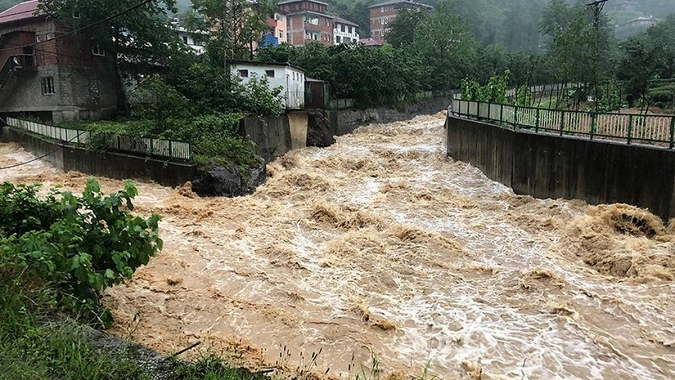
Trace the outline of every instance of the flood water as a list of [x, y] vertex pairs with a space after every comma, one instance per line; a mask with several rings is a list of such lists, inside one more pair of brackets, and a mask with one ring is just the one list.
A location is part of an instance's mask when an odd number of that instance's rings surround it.
[[[344, 377], [381, 370], [381, 374], [420, 375], [425, 371], [444, 379], [669, 379], [675, 377], [675, 248], [670, 229], [649, 213], [626, 205], [590, 206], [581, 201], [542, 200], [516, 195], [508, 188], [486, 178], [478, 169], [446, 157], [442, 115], [418, 117], [410, 121], [364, 127], [325, 149], [309, 148], [292, 152], [268, 165], [271, 177], [254, 195], [235, 199], [197, 197], [187, 188], [173, 189], [139, 181], [138, 212], [162, 214], [161, 232], [165, 250], [127, 284], [108, 290], [105, 300], [117, 319], [112, 332], [170, 354], [199, 340], [204, 348], [223, 350], [233, 362], [254, 368], [283, 367], [287, 375], [297, 368]], [[67, 188], [82, 189], [86, 175], [65, 173], [41, 161], [9, 170], [0, 170], [0, 181], [64, 184]], [[0, 167], [33, 158], [16, 144], [0, 144]], [[100, 179], [106, 192], [121, 189], [121, 181]]]

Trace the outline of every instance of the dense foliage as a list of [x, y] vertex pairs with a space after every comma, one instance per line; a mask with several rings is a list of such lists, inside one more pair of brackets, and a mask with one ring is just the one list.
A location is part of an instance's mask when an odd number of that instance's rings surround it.
[[17, 282], [33, 283], [37, 282], [45, 285], [41, 295], [50, 297], [61, 306], [78, 313], [89, 321], [109, 322], [109, 316], [98, 308], [98, 294], [107, 288], [130, 278], [137, 268], [148, 263], [149, 259], [162, 249], [162, 241], [158, 235], [158, 224], [160, 217], [154, 214], [147, 218], [132, 215], [133, 207], [132, 199], [138, 194], [134, 184], [127, 182], [124, 190], [105, 196], [95, 180], [89, 179], [81, 197], [55, 188], [42, 198], [38, 196], [39, 185], [15, 185], [8, 183], [0, 184], [0, 213], [4, 216], [0, 222], [0, 270], [4, 273], [15, 272]]

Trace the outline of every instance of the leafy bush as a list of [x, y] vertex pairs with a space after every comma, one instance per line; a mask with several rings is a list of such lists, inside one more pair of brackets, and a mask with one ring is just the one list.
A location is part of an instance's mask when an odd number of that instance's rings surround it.
[[0, 213], [10, 216], [0, 221], [0, 267], [17, 267], [29, 277], [47, 283], [56, 293], [55, 298], [64, 307], [76, 312], [83, 312], [92, 322], [96, 319], [106, 322], [107, 313], [102, 313], [98, 306], [97, 297], [100, 292], [131, 277], [137, 268], [148, 263], [149, 259], [162, 249], [162, 241], [158, 235], [158, 224], [160, 217], [154, 214], [147, 218], [132, 215], [133, 206], [132, 200], [138, 193], [133, 183], [127, 182], [124, 190], [105, 196], [101, 192], [99, 184], [93, 179], [89, 179], [81, 198], [69, 192], [52, 189], [44, 200], [37, 197], [38, 186], [3, 184], [0, 193]]
[[144, 80], [131, 92], [130, 99], [130, 105], [132, 109], [132, 115], [141, 120], [154, 120], [156, 130], [161, 130], [166, 127], [166, 123], [168, 118], [179, 119], [187, 118], [189, 115], [189, 102], [187, 98], [171, 86], [167, 85], [161, 77], [155, 74]]
[[255, 143], [249, 139], [219, 135], [206, 135], [195, 144], [194, 149], [195, 156], [194, 159], [197, 164], [201, 166], [208, 167], [228, 165], [233, 163], [239, 166], [242, 174], [243, 180], [247, 180], [250, 168], [255, 162]]
[[506, 102], [506, 91], [508, 86], [510, 73], [507, 69], [503, 75], [495, 75], [491, 76], [487, 84], [482, 86], [474, 80], [466, 79], [462, 81], [462, 100], [485, 102], [505, 104]]

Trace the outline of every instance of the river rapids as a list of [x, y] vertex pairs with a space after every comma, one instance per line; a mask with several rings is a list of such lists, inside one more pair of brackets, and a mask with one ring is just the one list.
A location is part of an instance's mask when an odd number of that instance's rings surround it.
[[[138, 181], [137, 211], [144, 214], [154, 212], [164, 216], [159, 228], [165, 249], [127, 283], [108, 290], [103, 300], [117, 318], [112, 333], [169, 354], [200, 340], [235, 363], [256, 369], [273, 367], [286, 374], [313, 372], [325, 377], [426, 376], [447, 379], [668, 379], [675, 378], [675, 245], [670, 228], [648, 212], [626, 205], [591, 206], [581, 201], [538, 199], [514, 194], [512, 190], [488, 179], [475, 167], [446, 157], [443, 115], [420, 116], [410, 121], [363, 127], [326, 149], [310, 148], [294, 151], [267, 165], [271, 178], [251, 196], [238, 198], [198, 198], [187, 186], [173, 189]], [[76, 191], [84, 188], [85, 174], [65, 173], [40, 160], [14, 169], [0, 170], [0, 182], [59, 184]], [[34, 158], [15, 144], [1, 144], [0, 168]], [[106, 192], [121, 189], [121, 181], [98, 178]]]

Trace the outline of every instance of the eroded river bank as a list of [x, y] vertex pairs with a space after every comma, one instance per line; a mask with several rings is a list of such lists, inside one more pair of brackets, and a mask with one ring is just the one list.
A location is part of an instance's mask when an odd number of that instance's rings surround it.
[[[237, 361], [253, 366], [312, 367], [312, 354], [321, 352], [316, 359], [315, 372], [346, 376], [371, 371], [375, 357], [384, 373], [421, 374], [426, 365], [432, 374], [447, 379], [473, 378], [482, 371], [484, 378], [671, 379], [675, 374], [675, 247], [670, 231], [650, 214], [626, 205], [590, 206], [581, 201], [543, 200], [514, 195], [510, 189], [488, 179], [474, 167], [445, 157], [442, 115], [419, 117], [411, 121], [364, 127], [326, 149], [308, 148], [290, 153], [269, 165], [270, 179], [251, 196], [239, 198], [198, 198], [188, 189], [173, 189], [136, 181], [140, 194], [135, 203], [139, 212], [160, 214], [164, 251], [125, 285], [110, 290], [104, 300], [117, 317], [113, 333], [165, 352], [174, 352], [198, 340], [225, 350]], [[81, 190], [86, 175], [64, 172], [38, 161], [0, 172], [0, 181], [35, 182]], [[34, 157], [12, 143], [0, 145], [0, 167], [26, 161]], [[106, 192], [121, 188], [121, 181], [99, 179]]]

